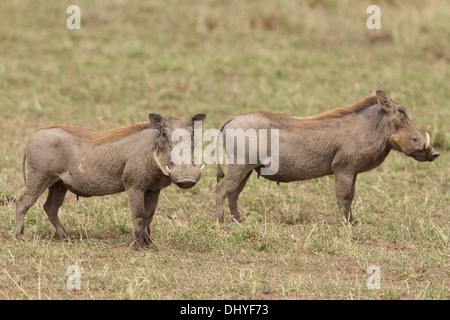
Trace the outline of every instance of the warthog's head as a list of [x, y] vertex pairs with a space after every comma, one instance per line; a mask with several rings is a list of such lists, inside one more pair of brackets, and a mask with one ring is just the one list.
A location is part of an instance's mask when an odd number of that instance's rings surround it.
[[389, 144], [396, 150], [419, 161], [434, 161], [440, 154], [431, 146], [429, 133], [425, 133], [424, 137], [416, 128], [408, 116], [404, 106], [392, 100], [388, 94], [381, 90], [377, 90], [376, 95], [378, 104], [382, 107], [388, 120], [388, 128]]
[[203, 167], [201, 163], [195, 163], [194, 154], [195, 141], [200, 138], [194, 136], [194, 124], [201, 125], [207, 115], [199, 114], [191, 116], [188, 120], [184, 120], [173, 118], [162, 118], [160, 115], [154, 114], [149, 115], [151, 126], [159, 131], [159, 135], [156, 141], [155, 149], [153, 152], [153, 160], [164, 175], [170, 177], [171, 181], [179, 187], [185, 189], [192, 188], [199, 180], [201, 176]]

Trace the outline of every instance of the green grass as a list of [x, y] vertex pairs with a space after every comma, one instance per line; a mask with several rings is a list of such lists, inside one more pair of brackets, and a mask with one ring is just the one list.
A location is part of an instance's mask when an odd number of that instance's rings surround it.
[[[0, 3], [0, 71], [0, 213], [0, 299], [450, 299], [449, 260], [450, 109], [448, 103], [450, 8], [448, 1], [376, 1], [382, 11], [381, 30], [370, 31], [366, 27], [368, 1], [236, 1], [77, 1], [82, 13], [81, 30], [66, 29], [66, 9], [72, 2], [53, 0], [42, 5], [34, 1], [4, 1]], [[227, 210], [225, 227], [214, 222], [216, 166], [207, 166], [199, 184], [189, 191], [172, 186], [163, 190], [151, 229], [155, 244], [143, 252], [131, 248], [133, 228], [125, 194], [78, 200], [69, 193], [59, 215], [71, 237], [68, 243], [58, 240], [43, 208], [45, 193], [27, 214], [24, 238], [13, 240], [15, 205], [10, 201], [23, 187], [21, 162], [26, 140], [39, 127], [65, 123], [104, 130], [147, 120], [150, 112], [183, 117], [202, 112], [207, 114], [204, 129], [217, 128], [233, 114], [262, 109], [296, 115], [309, 115], [356, 102], [378, 87], [387, 89], [396, 100], [404, 104], [419, 131], [429, 131], [434, 146], [442, 155], [433, 163], [420, 163], [393, 151], [381, 167], [358, 176], [353, 210], [360, 223], [350, 228], [337, 213], [333, 177], [280, 185], [252, 176], [239, 200], [245, 222], [233, 223]], [[81, 290], [68, 290], [66, 284], [70, 264], [82, 267]], [[366, 285], [368, 265], [381, 267], [381, 290], [369, 290]]]

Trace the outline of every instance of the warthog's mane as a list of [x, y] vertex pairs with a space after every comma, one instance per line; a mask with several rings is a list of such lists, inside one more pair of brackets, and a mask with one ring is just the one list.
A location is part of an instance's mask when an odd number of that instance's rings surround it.
[[105, 131], [101, 131], [73, 126], [61, 125], [48, 127], [43, 129], [59, 128], [73, 135], [85, 138], [92, 144], [102, 144], [108, 142], [115, 141], [120, 139], [131, 134], [136, 133], [151, 127], [150, 122], [143, 122], [127, 126], [111, 129]]
[[[51, 127], [41, 128], [44, 129], [59, 128], [71, 134], [87, 139], [91, 143], [96, 145], [118, 140], [126, 136], [139, 132], [143, 130], [152, 128], [151, 122], [144, 122], [126, 126], [120, 127], [103, 131], [73, 126], [65, 125], [49, 126]], [[179, 120], [175, 117], [169, 116], [163, 119], [166, 120]]]
[[[304, 117], [290, 116], [269, 111], [255, 111], [246, 113], [250, 115], [253, 114], [258, 116], [259, 115], [271, 120], [272, 122], [271, 126], [276, 126], [282, 128], [287, 126], [291, 127], [295, 127], [307, 125], [314, 125], [314, 122], [308, 120], [321, 120], [339, 118], [352, 113], [357, 113], [373, 105], [377, 104], [377, 99], [375, 93], [371, 93], [369, 96], [362, 100], [351, 105], [331, 110], [315, 115]], [[230, 118], [227, 122], [223, 124], [220, 130], [222, 131], [225, 126], [235, 118]]]
[[142, 122], [144, 123], [139, 123], [128, 126], [110, 129], [105, 131], [100, 132], [93, 140], [92, 138], [92, 143], [96, 144], [100, 144], [112, 141], [118, 140], [124, 137], [141, 131], [150, 128], [151, 126], [149, 122]]
[[377, 103], [377, 99], [375, 93], [371, 93], [371, 95], [360, 101], [348, 106], [331, 110], [315, 115], [307, 117], [304, 119], [313, 120], [319, 120], [326, 119], [337, 118], [353, 113], [357, 113]]

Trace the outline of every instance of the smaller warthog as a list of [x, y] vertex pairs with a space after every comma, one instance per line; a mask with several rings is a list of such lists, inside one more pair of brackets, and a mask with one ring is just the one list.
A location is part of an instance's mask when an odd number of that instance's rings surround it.
[[[68, 190], [79, 196], [85, 197], [106, 195], [127, 191], [129, 198], [129, 202], [134, 228], [134, 239], [136, 247], [143, 247], [151, 242], [150, 227], [161, 189], [167, 187], [172, 183], [183, 189], [191, 188], [200, 180], [202, 168], [194, 164], [193, 155], [190, 163], [175, 164], [172, 160], [172, 151], [179, 142], [176, 138], [172, 140], [172, 134], [177, 128], [189, 133], [193, 150], [194, 142], [194, 121], [204, 122], [205, 114], [192, 115], [187, 121], [170, 117], [164, 118], [156, 114], [149, 114], [150, 122], [136, 124], [102, 132], [94, 130], [70, 126], [56, 126], [40, 129], [30, 137], [27, 143], [23, 160], [23, 169], [25, 184], [24, 192], [16, 200], [16, 216], [15, 237], [23, 234], [25, 213], [48, 187], [49, 191], [44, 209], [60, 237], [66, 239], [67, 235], [58, 217], [58, 211]], [[28, 166], [28, 175], [25, 179], [25, 160]]]
[[[365, 99], [350, 106], [333, 110], [309, 117], [293, 117], [266, 111], [251, 112], [233, 117], [224, 123], [221, 129], [225, 146], [227, 141], [234, 144], [232, 135], [239, 131], [247, 133], [254, 131], [266, 132], [276, 130], [278, 139], [270, 142], [268, 148], [266, 143], [247, 143], [242, 151], [234, 147], [225, 148], [228, 161], [228, 171], [225, 176], [219, 164], [218, 179], [219, 183], [216, 193], [216, 218], [223, 223], [224, 201], [228, 199], [229, 207], [234, 218], [239, 221], [238, 198], [253, 170], [265, 178], [279, 183], [311, 179], [333, 174], [335, 175], [335, 191], [339, 209], [344, 215], [347, 221], [352, 222], [351, 204], [354, 196], [356, 179], [358, 174], [378, 167], [385, 159], [392, 149], [399, 151], [419, 161], [434, 161], [439, 155], [430, 144], [429, 134], [422, 136], [413, 124], [406, 113], [405, 107], [394, 101], [383, 91], [379, 90]], [[257, 159], [258, 154], [270, 154], [271, 162], [267, 156], [257, 161], [247, 161], [251, 159]], [[237, 161], [240, 156], [247, 159], [246, 163]], [[267, 148], [268, 152], [259, 152]], [[267, 170], [270, 166], [276, 170]]]

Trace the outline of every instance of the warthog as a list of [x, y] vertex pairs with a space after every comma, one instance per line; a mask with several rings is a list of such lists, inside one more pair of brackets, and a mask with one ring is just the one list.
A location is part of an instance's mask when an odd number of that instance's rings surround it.
[[271, 112], [259, 111], [235, 116], [224, 123], [221, 129], [225, 146], [227, 131], [234, 132], [238, 129], [269, 130], [278, 129], [279, 141], [270, 141], [271, 145], [278, 142], [278, 155], [274, 155], [274, 148], [269, 145], [268, 150], [272, 149], [271, 158], [278, 156], [278, 172], [269, 175], [261, 169], [270, 167], [265, 158], [251, 163], [237, 164], [235, 159], [244, 152], [246, 159], [257, 158], [255, 147], [249, 154], [249, 143], [244, 151], [231, 148], [225, 152], [229, 163], [226, 176], [219, 165], [217, 178], [219, 183], [216, 192], [216, 218], [223, 223], [224, 205], [227, 197], [232, 216], [239, 221], [238, 198], [253, 170], [265, 178], [279, 183], [310, 179], [335, 174], [335, 191], [339, 209], [349, 223], [354, 221], [351, 210], [351, 204], [353, 199], [357, 174], [376, 168], [384, 161], [392, 148], [419, 161], [434, 161], [439, 155], [430, 144], [429, 134], [422, 136], [408, 117], [404, 106], [392, 100], [386, 92], [379, 90], [365, 99], [350, 106], [333, 110], [309, 117], [292, 117]]
[[[172, 132], [176, 129], [184, 129], [191, 133], [192, 145], [194, 137], [193, 133], [194, 121], [204, 122], [205, 114], [192, 115], [187, 121], [170, 117], [164, 118], [156, 114], [149, 114], [150, 122], [131, 125], [102, 132], [94, 130], [69, 126], [54, 126], [39, 130], [31, 136], [27, 143], [23, 160], [23, 169], [25, 184], [25, 190], [16, 201], [16, 216], [15, 237], [23, 234], [25, 213], [48, 187], [49, 191], [44, 209], [60, 238], [66, 238], [67, 234], [58, 217], [58, 212], [68, 189], [78, 196], [86, 197], [107, 195], [127, 191], [129, 198], [129, 205], [133, 221], [135, 246], [142, 247], [150, 242], [150, 226], [161, 189], [167, 187], [172, 183], [183, 189], [192, 188], [201, 177], [202, 168], [192, 162], [188, 164], [182, 163], [177, 165], [172, 162], [171, 152], [178, 141], [172, 141]], [[25, 159], [28, 166], [28, 180], [25, 176]]]

